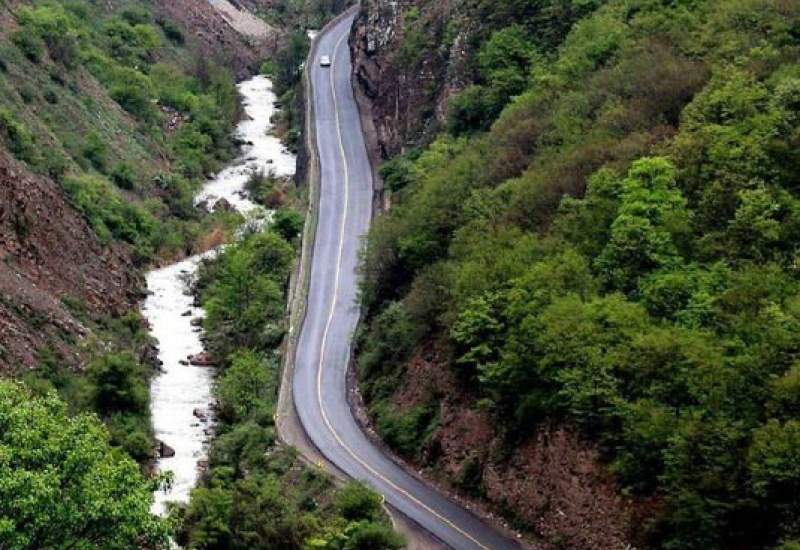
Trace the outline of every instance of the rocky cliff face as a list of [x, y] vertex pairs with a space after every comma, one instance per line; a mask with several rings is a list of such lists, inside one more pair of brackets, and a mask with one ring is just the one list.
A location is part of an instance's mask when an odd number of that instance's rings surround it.
[[392, 156], [432, 135], [445, 119], [447, 98], [464, 87], [472, 78], [466, 67], [471, 31], [475, 25], [466, 14], [460, 1], [431, 2], [427, 0], [367, 0], [362, 3], [350, 38], [355, 80], [359, 90], [369, 99], [381, 154], [385, 157]]
[[0, 371], [34, 366], [39, 355], [46, 346], [56, 349], [68, 362], [77, 363], [73, 345], [87, 334], [78, 313], [94, 316], [121, 313], [134, 305], [144, 283], [134, 268], [129, 255], [122, 246], [101, 245], [81, 215], [67, 202], [58, 186], [51, 180], [30, 174], [23, 165], [12, 159], [0, 148], [0, 286]]

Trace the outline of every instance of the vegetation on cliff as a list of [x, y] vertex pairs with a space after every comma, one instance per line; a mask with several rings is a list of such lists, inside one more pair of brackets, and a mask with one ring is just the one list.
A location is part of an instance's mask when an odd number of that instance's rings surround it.
[[0, 143], [33, 170], [57, 180], [103, 242], [115, 239], [131, 245], [140, 264], [159, 256], [173, 256], [193, 247], [201, 231], [198, 213], [192, 207], [192, 197], [197, 185], [233, 153], [231, 130], [238, 114], [237, 96], [232, 75], [211, 61], [192, 56], [179, 29], [168, 21], [155, 18], [149, 1], [102, 4], [79, 0], [40, 0], [3, 4], [0, 12], [5, 22], [0, 37]]
[[[492, 413], [509, 449], [522, 444], [547, 418], [576, 425], [602, 449], [623, 493], [656, 503], [637, 544], [674, 549], [796, 547], [800, 538], [800, 381], [797, 359], [800, 348], [800, 283], [796, 270], [800, 201], [797, 185], [800, 102], [800, 3], [758, 0], [541, 2], [531, 4], [486, 0], [473, 9], [485, 16], [470, 63], [472, 83], [450, 100], [447, 127], [432, 144], [386, 162], [381, 172], [393, 194], [393, 210], [378, 220], [368, 239], [363, 293], [369, 313], [358, 359], [361, 387], [378, 427], [402, 452], [419, 456], [436, 424], [436, 414], [399, 412], [392, 399], [409, 358], [427, 341], [443, 346], [474, 406]], [[484, 464], [473, 464], [471, 479], [479, 491]], [[424, 17], [410, 27], [425, 35]]]

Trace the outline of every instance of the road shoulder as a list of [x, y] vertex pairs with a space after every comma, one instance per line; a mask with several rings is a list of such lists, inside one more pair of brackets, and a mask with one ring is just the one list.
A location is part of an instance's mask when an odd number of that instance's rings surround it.
[[[349, 478], [337, 467], [325, 458], [308, 436], [299, 419], [292, 395], [292, 383], [297, 342], [305, 316], [311, 263], [313, 258], [313, 247], [316, 234], [320, 189], [320, 162], [317, 147], [312, 83], [310, 75], [311, 62], [316, 56], [319, 36], [356, 11], [359, 6], [354, 6], [337, 16], [324, 27], [312, 42], [304, 70], [305, 134], [308, 167], [306, 184], [308, 188], [307, 214], [302, 238], [301, 253], [291, 277], [287, 303], [287, 312], [289, 319], [289, 329], [282, 345], [281, 383], [275, 421], [279, 438], [286, 444], [297, 449], [300, 456], [305, 462], [321, 468], [333, 475], [338, 482], [344, 482]], [[408, 550], [425, 550], [443, 547], [416, 524], [397, 511], [386, 507], [395, 528], [405, 536]], [[363, 127], [365, 119], [363, 103], [358, 102]], [[377, 173], [373, 150], [370, 154], [373, 174]]]

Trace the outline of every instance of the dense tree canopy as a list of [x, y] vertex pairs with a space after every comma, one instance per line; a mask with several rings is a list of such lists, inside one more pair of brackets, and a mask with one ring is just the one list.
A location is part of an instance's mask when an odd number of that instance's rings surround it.
[[152, 515], [150, 511], [155, 483], [144, 479], [137, 464], [122, 452], [110, 447], [108, 432], [94, 415], [84, 414], [69, 418], [64, 403], [53, 394], [37, 399], [15, 382], [0, 381], [0, 546], [11, 549], [34, 548], [70, 548], [93, 549], [168, 548], [169, 524], [165, 521]]
[[[389, 161], [381, 171], [394, 193], [392, 213], [378, 220], [370, 234], [364, 266], [369, 325], [362, 336], [359, 363], [365, 399], [388, 441], [407, 454], [420, 450], [401, 442], [423, 439], [431, 424], [397, 417], [390, 400], [412, 352], [433, 341], [449, 352], [449, 361], [475, 405], [491, 410], [508, 445], [520, 444], [545, 418], [577, 425], [598, 444], [623, 491], [660, 502], [659, 512], [646, 523], [641, 543], [671, 549], [793, 547], [800, 536], [797, 421], [800, 410], [800, 280], [797, 273], [800, 209], [797, 121], [800, 116], [800, 3], [757, 0], [674, 2], [610, 0], [606, 2], [566, 2], [492, 3], [491, 26], [473, 61], [479, 77], [452, 100], [448, 132], [423, 149]], [[559, 13], [567, 3], [583, 9], [568, 25], [542, 15]], [[485, 87], [501, 91], [497, 113], [472, 101], [486, 101]]]

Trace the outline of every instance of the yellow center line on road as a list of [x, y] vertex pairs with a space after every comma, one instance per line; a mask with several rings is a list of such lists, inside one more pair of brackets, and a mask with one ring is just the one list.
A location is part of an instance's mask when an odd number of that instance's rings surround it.
[[343, 211], [338, 244], [338, 252], [334, 283], [334, 289], [327, 321], [323, 332], [317, 374], [317, 393], [318, 403], [324, 423], [339, 445], [354, 459], [373, 475], [387, 484], [395, 490], [454, 530], [462, 535], [484, 550], [491, 550], [468, 533], [434, 510], [376, 470], [360, 457], [342, 439], [331, 423], [324, 407], [322, 396], [322, 375], [327, 338], [334, 316], [335, 306], [338, 300], [345, 231], [349, 199], [349, 168], [343, 143], [335, 83], [336, 58], [340, 47], [347, 34], [343, 34], [335, 44], [331, 60], [330, 73], [330, 83], [334, 107], [337, 136], [339, 149], [343, 164], [344, 178], [344, 194]]

